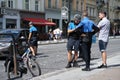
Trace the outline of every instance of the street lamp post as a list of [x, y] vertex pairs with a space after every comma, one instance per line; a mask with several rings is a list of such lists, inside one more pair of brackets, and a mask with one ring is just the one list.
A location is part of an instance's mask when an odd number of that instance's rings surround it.
[[68, 0], [68, 22], [70, 22], [71, 18], [71, 6], [72, 0]]
[[73, 0], [65, 0], [65, 4], [61, 9], [61, 26], [65, 26], [63, 27], [63, 31], [65, 35], [66, 38], [67, 34], [67, 26], [71, 19], [71, 4]]
[[[60, 29], [63, 29], [63, 33], [66, 38], [67, 34], [67, 29], [68, 17], [68, 8], [65, 6], [64, 5], [61, 9], [61, 26], [62, 28]], [[65, 27], [62, 27], [63, 26]]]

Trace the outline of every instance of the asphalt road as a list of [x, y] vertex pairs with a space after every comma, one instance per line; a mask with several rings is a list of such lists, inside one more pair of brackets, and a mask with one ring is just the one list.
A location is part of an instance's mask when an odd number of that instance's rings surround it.
[[[38, 61], [42, 71], [42, 74], [44, 74], [58, 70], [60, 70], [64, 68], [65, 68], [65, 67], [67, 63], [67, 56], [66, 43], [62, 43], [60, 44], [56, 44], [40, 45], [38, 47], [38, 52], [37, 61]], [[114, 56], [116, 52], [120, 51], [120, 39], [110, 39], [107, 50], [107, 55], [110, 57]], [[91, 49], [92, 53], [91, 54], [92, 60], [95, 60], [101, 58], [101, 54], [100, 54], [98, 46], [98, 41], [96, 44], [95, 42], [92, 46], [92, 51]], [[4, 62], [2, 59], [0, 62], [1, 63], [0, 66], [0, 80], [6, 80], [7, 78], [7, 76], [5, 72], [4, 73], [4, 68], [3, 64]], [[31, 79], [31, 75], [29, 74], [23, 76], [22, 80], [29, 80], [30, 77]], [[78, 61], [80, 66], [81, 66], [80, 63], [82, 63], [83, 62], [81, 58], [79, 58]], [[17, 80], [21, 80], [21, 79], [17, 79]]]

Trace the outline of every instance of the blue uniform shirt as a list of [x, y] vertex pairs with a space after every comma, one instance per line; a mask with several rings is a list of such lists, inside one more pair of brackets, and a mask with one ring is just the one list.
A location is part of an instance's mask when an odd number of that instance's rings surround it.
[[[79, 39], [79, 33], [75, 31], [74, 31], [70, 33], [69, 32], [69, 37], [76, 39]], [[76, 28], [76, 26], [74, 22], [70, 22], [68, 26], [68, 30], [75, 30]]]
[[30, 33], [32, 33], [31, 39], [34, 38], [38, 39], [37, 38], [37, 34], [38, 32], [36, 27], [32, 26], [31, 26], [29, 30]]
[[92, 29], [94, 28], [92, 28], [94, 24], [95, 26], [94, 22], [89, 19], [90, 18], [84, 17], [81, 21], [76, 27], [77, 28], [84, 26], [83, 27], [83, 32], [92, 32]]
[[36, 27], [32, 26], [31, 26], [29, 30], [30, 33], [34, 31], [37, 31]]
[[74, 25], [74, 22], [70, 22], [68, 26], [68, 30], [73, 30], [77, 27]]

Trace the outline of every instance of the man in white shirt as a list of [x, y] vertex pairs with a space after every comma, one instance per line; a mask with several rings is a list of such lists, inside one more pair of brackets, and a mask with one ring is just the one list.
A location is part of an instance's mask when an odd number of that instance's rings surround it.
[[107, 56], [106, 50], [109, 39], [110, 23], [110, 22], [106, 17], [106, 12], [100, 12], [99, 14], [99, 18], [102, 20], [98, 23], [99, 30], [100, 28], [98, 40], [99, 40], [99, 48], [101, 52], [102, 56], [102, 65], [98, 66], [98, 68], [107, 68], [107, 62], [106, 64]]

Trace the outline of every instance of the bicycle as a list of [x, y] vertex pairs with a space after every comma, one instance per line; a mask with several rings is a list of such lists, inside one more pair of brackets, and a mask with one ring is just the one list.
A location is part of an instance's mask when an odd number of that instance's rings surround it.
[[[30, 54], [31, 52], [29, 47], [23, 55], [22, 56], [22, 60], [23, 58], [25, 63], [26, 62], [27, 67], [32, 75], [33, 77], [41, 75], [41, 69], [37, 61], [35, 60], [37, 59], [32, 58], [32, 55]], [[37, 72], [37, 73], [36, 74], [36, 72]]]
[[[23, 77], [22, 76], [24, 72], [26, 75], [27, 71], [27, 68], [33, 77], [41, 75], [41, 69], [39, 65], [36, 60], [32, 58], [32, 55], [29, 47], [22, 56], [21, 58], [17, 58], [17, 62], [18, 68], [17, 66], [18, 70], [17, 75], [19, 75], [19, 77]], [[13, 63], [11, 59], [8, 63], [7, 67], [7, 71], [8, 79], [11, 79], [13, 75], [10, 73], [14, 73], [12, 72], [13, 70], [12, 69], [14, 68], [10, 68], [11, 64]]]
[[8, 79], [11, 80], [18, 78], [20, 78], [24, 75], [22, 74], [27, 74], [28, 69], [29, 71], [33, 77], [41, 75], [41, 69], [39, 65], [36, 60], [37, 59], [33, 59], [31, 53], [30, 48], [28, 47], [24, 54], [21, 56], [20, 56], [16, 54], [17, 52], [17, 50], [15, 46], [16, 45], [15, 42], [14, 36], [11, 34], [0, 34], [1, 35], [8, 35], [12, 36], [13, 40], [14, 41], [11, 41], [12, 46], [13, 44], [13, 55], [12, 55], [6, 60], [5, 65], [6, 63], [5, 67], [7, 74]]

